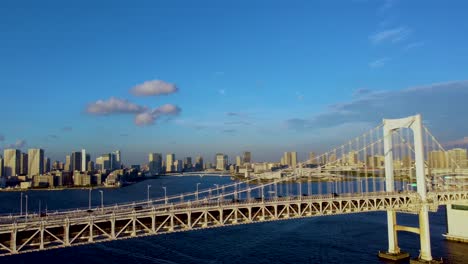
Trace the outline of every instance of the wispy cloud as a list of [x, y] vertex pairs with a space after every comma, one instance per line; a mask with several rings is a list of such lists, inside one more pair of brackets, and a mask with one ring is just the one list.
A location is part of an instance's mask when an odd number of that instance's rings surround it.
[[408, 50], [409, 50], [423, 46], [424, 46], [425, 43], [421, 41], [420, 42], [416, 42], [410, 43], [407, 45], [406, 45], [404, 49], [407, 51]]
[[47, 138], [52, 139], [59, 139], [59, 136], [54, 134], [51, 134], [47, 136]]
[[235, 129], [225, 129], [220, 132], [225, 133], [234, 133], [238, 131]]
[[0, 134], [0, 142], [2, 142], [6, 139], [5, 138], [4, 136]]
[[389, 42], [396, 43], [404, 40], [407, 39], [412, 32], [412, 30], [407, 27], [403, 26], [401, 27], [380, 31], [369, 36], [369, 40], [374, 44], [378, 44], [386, 42]]
[[385, 11], [391, 8], [395, 5], [396, 1], [397, 0], [384, 0], [382, 6], [380, 7], [380, 11]]
[[300, 92], [296, 92], [296, 97], [298, 101], [302, 101], [304, 99], [304, 95]]
[[107, 100], [99, 100], [95, 102], [88, 105], [86, 109], [86, 112], [93, 115], [99, 115], [122, 114], [132, 114], [144, 112], [146, 108], [130, 102], [128, 100], [112, 97]]
[[371, 93], [371, 90], [366, 88], [360, 88], [356, 90], [353, 93], [353, 97], [359, 97], [363, 95], [365, 95]]
[[70, 126], [64, 126], [61, 130], [65, 132], [69, 132], [73, 130], [74, 129]]
[[316, 115], [311, 118], [307, 118], [297, 117], [286, 120], [286, 126], [291, 129], [297, 130], [326, 128], [348, 123], [367, 123], [378, 124], [384, 118], [398, 118], [421, 113], [423, 116], [423, 120], [429, 121], [435, 135], [440, 135], [442, 139], [446, 141], [464, 137], [468, 128], [468, 123], [461, 121], [452, 114], [457, 112], [457, 116], [468, 116], [468, 108], [465, 107], [465, 102], [468, 97], [468, 80], [432, 84], [423, 86], [412, 87], [400, 90], [370, 92], [351, 101], [337, 104], [329, 107], [327, 111]]
[[150, 96], [169, 95], [178, 92], [178, 89], [176, 85], [171, 83], [166, 82], [161, 80], [150, 80], [152, 81], [147, 81], [141, 84], [134, 86], [130, 91], [133, 95], [138, 96]]
[[385, 66], [385, 64], [391, 59], [389, 58], [382, 58], [378, 59], [369, 63], [369, 67], [374, 69], [376, 68], [380, 68], [384, 66]]
[[224, 122], [225, 125], [252, 125], [252, 123], [245, 121], [232, 121], [228, 122]]
[[21, 139], [17, 140], [14, 144], [10, 144], [5, 147], [7, 148], [13, 148], [20, 149], [26, 146], [27, 142], [25, 140]]

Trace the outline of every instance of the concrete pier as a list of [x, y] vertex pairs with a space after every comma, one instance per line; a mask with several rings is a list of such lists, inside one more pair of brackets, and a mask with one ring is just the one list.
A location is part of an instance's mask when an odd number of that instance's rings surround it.
[[387, 260], [396, 261], [396, 262], [410, 258], [410, 254], [406, 252], [392, 253], [387, 252], [383, 252], [379, 251], [378, 256], [379, 258]]

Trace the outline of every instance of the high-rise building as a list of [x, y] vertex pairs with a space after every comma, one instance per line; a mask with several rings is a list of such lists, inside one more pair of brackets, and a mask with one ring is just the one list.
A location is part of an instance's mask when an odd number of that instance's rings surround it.
[[251, 152], [247, 151], [246, 150], [243, 154], [243, 163], [249, 163], [253, 162], [251, 160]]
[[236, 156], [236, 165], [238, 166], [242, 166], [242, 161], [241, 156]]
[[20, 156], [20, 175], [28, 175], [28, 154], [26, 153], [21, 153]]
[[36, 176], [44, 174], [44, 150], [42, 149], [29, 149], [28, 152], [28, 178], [31, 179], [35, 176]]
[[3, 169], [4, 167], [3, 158], [0, 154], [0, 180], [1, 182], [1, 178], [3, 177]]
[[182, 172], [183, 170], [183, 161], [181, 160], [175, 160], [174, 163], [174, 171], [177, 172]]
[[291, 152], [284, 152], [283, 159], [284, 165], [292, 166], [291, 165]]
[[114, 169], [121, 169], [122, 164], [121, 157], [121, 151], [119, 150], [114, 151], [113, 153], [115, 157], [115, 164], [113, 164]]
[[106, 170], [113, 170], [113, 166], [112, 168], [113, 162], [113, 155], [110, 153], [106, 154], [104, 154], [97, 158], [96, 157], [95, 168], [96, 169], [101, 171]]
[[148, 167], [149, 165], [149, 171], [152, 175], [156, 175], [161, 173], [162, 171], [162, 154], [160, 153], [150, 153], [149, 156], [149, 162]]
[[204, 169], [204, 164], [203, 157], [201, 156], [197, 156], [196, 158], [196, 162], [195, 167], [197, 171], [200, 171]]
[[44, 159], [44, 173], [46, 173], [50, 172], [51, 165], [50, 158], [46, 157]]
[[216, 156], [216, 170], [220, 170], [224, 171], [226, 169], [227, 165], [228, 161], [227, 163], [228, 156], [221, 153], [217, 153]]
[[79, 171], [87, 171], [87, 157], [86, 150], [84, 149], [82, 149], [81, 154], [81, 170]]
[[5, 149], [4, 152], [4, 177], [7, 177], [19, 175], [20, 171], [20, 150], [16, 149]]
[[175, 154], [171, 153], [170, 153], [166, 155], [166, 172], [173, 172], [174, 170], [174, 164], [175, 158]]
[[93, 161], [88, 161], [87, 166], [87, 171], [89, 172], [93, 172], [95, 168], [95, 165]]
[[315, 165], [319, 163], [316, 158], [316, 153], [314, 152], [309, 152], [309, 163]]
[[437, 150], [439, 151], [430, 151], [428, 154], [429, 167], [432, 168], [447, 168], [448, 166], [448, 156], [446, 152], [441, 150]]
[[66, 155], [66, 160], [64, 168], [65, 171], [70, 171], [71, 169], [71, 157], [70, 155]]
[[71, 171], [81, 171], [82, 167], [82, 153], [80, 152], [73, 152], [71, 155]]
[[293, 168], [295, 168], [297, 165], [297, 152], [291, 152], [291, 162], [290, 166]]
[[184, 170], [191, 170], [192, 168], [192, 158], [190, 157], [186, 157], [184, 160], [184, 167], [183, 165]]
[[466, 168], [467, 160], [467, 150], [465, 149], [459, 148], [456, 148], [452, 149], [447, 151], [447, 152], [449, 164], [451, 168]]
[[350, 151], [348, 154], [348, 156], [347, 161], [348, 165], [354, 165], [358, 164], [358, 153], [355, 151]]

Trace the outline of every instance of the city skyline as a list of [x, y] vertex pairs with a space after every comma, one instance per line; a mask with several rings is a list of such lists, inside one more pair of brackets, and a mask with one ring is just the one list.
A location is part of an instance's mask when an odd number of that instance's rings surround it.
[[[421, 113], [435, 135], [449, 147], [468, 145], [468, 125], [455, 117], [468, 114], [463, 102], [468, 96], [468, 79], [466, 72], [465, 48], [468, 44], [467, 36], [458, 33], [466, 31], [465, 14], [467, 4], [462, 1], [441, 2], [433, 1], [383, 1], [374, 1], [275, 3], [270, 4], [243, 2], [232, 4], [207, 1], [196, 4], [186, 3], [183, 9], [175, 3], [161, 3], [143, 2], [129, 6], [119, 4], [96, 6], [86, 2], [75, 3], [72, 9], [58, 1], [50, 1], [49, 8], [31, 5], [27, 9], [14, 2], [3, 2], [0, 11], [0, 23], [5, 40], [0, 45], [3, 97], [8, 98], [2, 105], [9, 113], [2, 117], [3, 124], [0, 129], [0, 150], [11, 147], [24, 151], [30, 148], [46, 149], [51, 160], [63, 160], [70, 152], [84, 149], [96, 155], [120, 149], [125, 155], [124, 161], [129, 164], [140, 163], [146, 160], [148, 153], [175, 153], [180, 157], [200, 155], [208, 158], [220, 151], [232, 159], [247, 149], [254, 152], [256, 161], [276, 160], [285, 151], [297, 151], [299, 160], [303, 160], [310, 151], [318, 153], [340, 144], [350, 136], [357, 135], [386, 118], [392, 118]], [[457, 122], [457, 129], [445, 129], [453, 122]]]

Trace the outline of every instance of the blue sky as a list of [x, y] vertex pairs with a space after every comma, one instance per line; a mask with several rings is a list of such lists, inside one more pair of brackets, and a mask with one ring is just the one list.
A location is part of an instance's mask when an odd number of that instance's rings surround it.
[[468, 108], [464, 106], [468, 97], [468, 22], [466, 1], [388, 1], [383, 0], [325, 1], [137, 1], [79, 1], [72, 3], [61, 1], [6, 1], [0, 2], [0, 77], [2, 116], [0, 130], [0, 148], [15, 145], [24, 150], [30, 147], [43, 147], [50, 158], [63, 160], [66, 153], [85, 148], [95, 156], [120, 148], [126, 163], [145, 162], [148, 152], [174, 152], [178, 158], [202, 154], [210, 162], [218, 151], [233, 156], [245, 150], [252, 150], [254, 161], [277, 160], [284, 151], [298, 150], [300, 159], [309, 151], [322, 152], [377, 125], [383, 118], [399, 117], [420, 113], [439, 139], [447, 144], [462, 145], [468, 143], [468, 124], [462, 120], [468, 115]]

